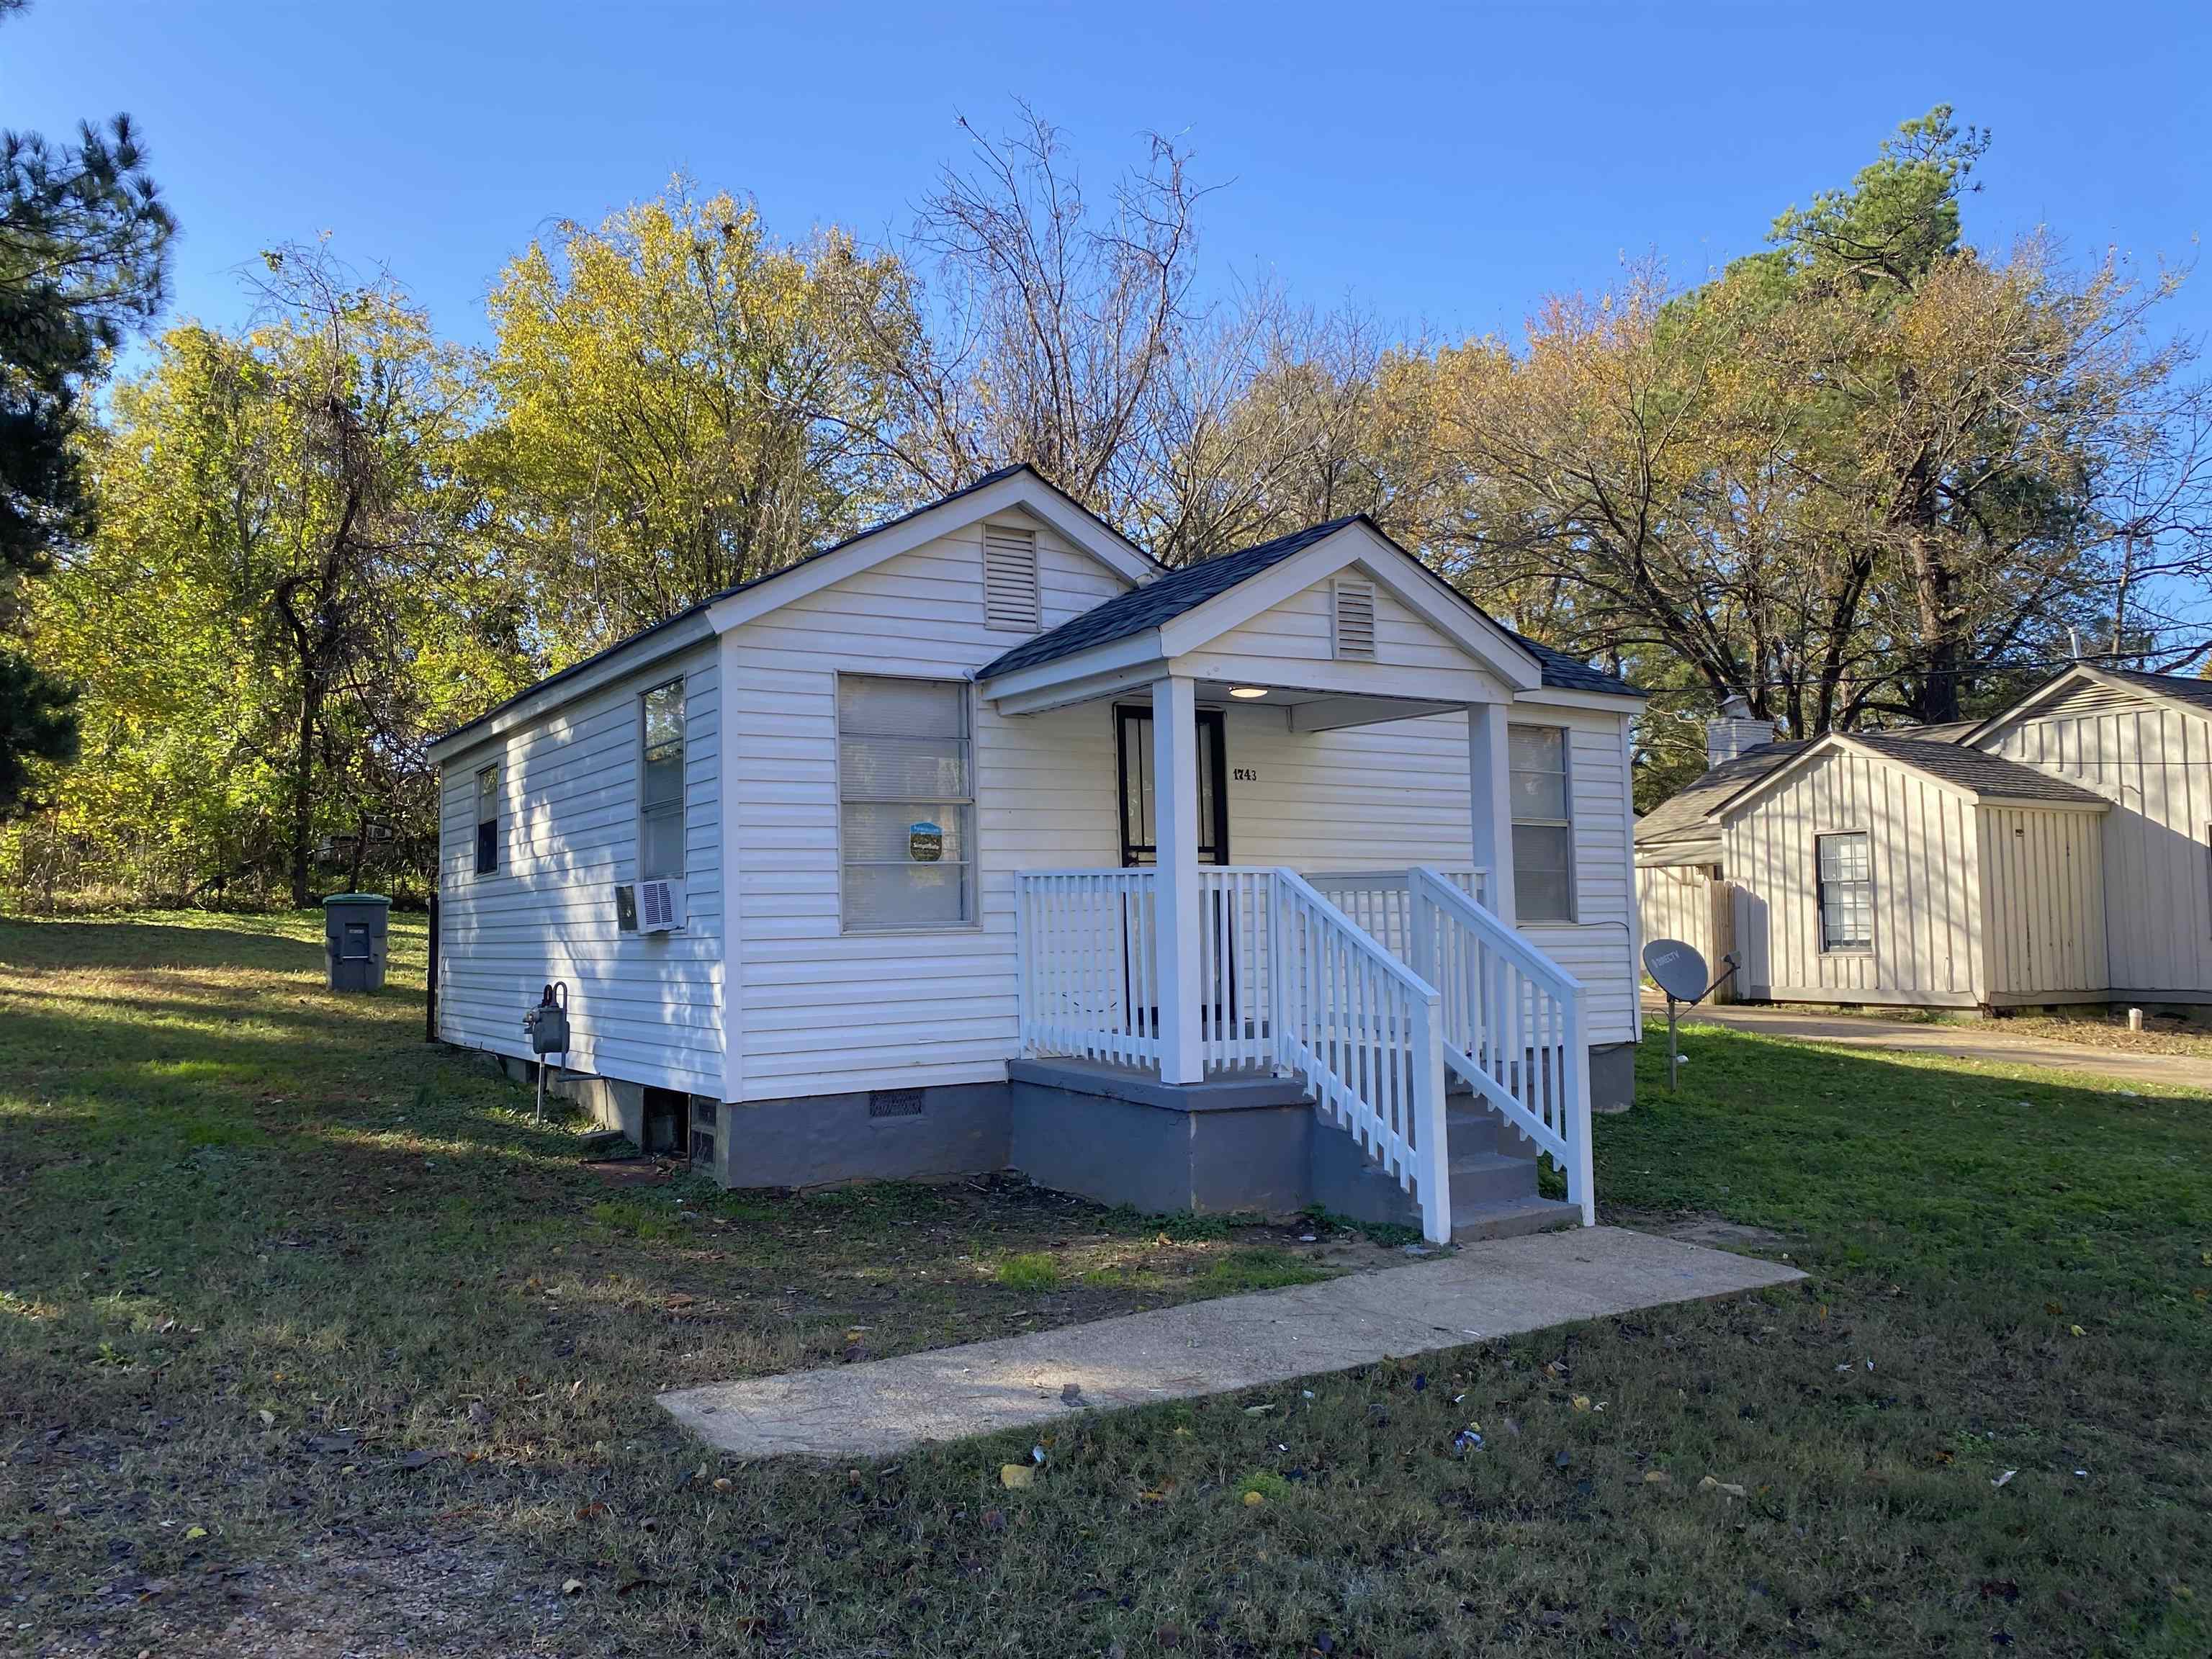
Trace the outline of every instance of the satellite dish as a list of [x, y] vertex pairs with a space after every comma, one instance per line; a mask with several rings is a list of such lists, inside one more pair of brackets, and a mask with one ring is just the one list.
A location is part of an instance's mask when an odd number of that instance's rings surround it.
[[1644, 965], [1655, 982], [1669, 999], [1689, 1003], [1698, 1002], [1709, 989], [1708, 968], [1700, 952], [1686, 943], [1668, 938], [1650, 941], [1643, 951]]

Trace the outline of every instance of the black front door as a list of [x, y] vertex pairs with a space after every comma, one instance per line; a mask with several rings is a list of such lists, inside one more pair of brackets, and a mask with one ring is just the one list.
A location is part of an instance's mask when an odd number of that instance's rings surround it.
[[[1147, 707], [1124, 707], [1115, 708], [1121, 866], [1152, 866], [1158, 859], [1152, 744], [1152, 711]], [[1230, 862], [1224, 714], [1218, 708], [1196, 711], [1198, 748], [1198, 826], [1200, 861], [1224, 866]]]

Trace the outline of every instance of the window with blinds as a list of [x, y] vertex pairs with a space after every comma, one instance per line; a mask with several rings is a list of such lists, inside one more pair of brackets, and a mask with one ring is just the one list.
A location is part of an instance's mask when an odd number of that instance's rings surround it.
[[988, 524], [983, 528], [985, 617], [987, 627], [1034, 633], [1041, 627], [1041, 593], [1036, 531], [1026, 527]]
[[1872, 892], [1870, 836], [1867, 831], [1820, 835], [1815, 836], [1817, 890], [1822, 951], [1870, 951], [1872, 944]]
[[966, 683], [840, 674], [836, 688], [842, 927], [847, 933], [957, 927], [976, 920], [972, 738]]
[[1376, 658], [1376, 601], [1374, 587], [1366, 582], [1339, 580], [1334, 586], [1334, 654], [1339, 659], [1373, 661]]
[[1514, 894], [1519, 922], [1572, 921], [1575, 918], [1573, 839], [1566, 730], [1559, 726], [1516, 726], [1509, 727]]
[[684, 792], [685, 718], [684, 682], [680, 678], [648, 690], [641, 696], [637, 879], [679, 879], [684, 878], [685, 847]]

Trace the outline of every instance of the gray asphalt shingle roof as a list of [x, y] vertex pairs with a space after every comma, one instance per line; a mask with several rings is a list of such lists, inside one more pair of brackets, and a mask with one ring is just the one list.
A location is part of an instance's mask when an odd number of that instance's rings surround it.
[[[1353, 524], [1365, 522], [1382, 534], [1364, 514], [1330, 520], [1254, 546], [1188, 565], [1119, 595], [1007, 651], [981, 671], [978, 678], [986, 680], [1058, 659], [1095, 647], [1142, 633], [1181, 616]], [[1545, 686], [1612, 695], [1644, 696], [1621, 678], [1507, 629], [1460, 595], [1456, 596], [1536, 659]]]
[[1947, 742], [1893, 736], [1879, 732], [1848, 733], [1850, 743], [1968, 790], [1978, 798], [2041, 800], [2060, 803], [2109, 805], [2105, 797], [2063, 779], [1991, 754]]
[[1806, 746], [1802, 742], [1782, 741], [1759, 745], [1711, 769], [1639, 819], [1634, 836], [1638, 844], [1652, 842], [1700, 828], [1723, 800], [1781, 767]]

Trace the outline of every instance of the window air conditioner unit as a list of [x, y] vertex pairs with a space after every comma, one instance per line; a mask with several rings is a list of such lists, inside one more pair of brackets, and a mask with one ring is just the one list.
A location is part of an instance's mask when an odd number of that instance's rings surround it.
[[686, 901], [684, 885], [681, 880], [656, 879], [617, 884], [615, 890], [618, 930], [623, 933], [661, 933], [683, 928], [686, 923]]

